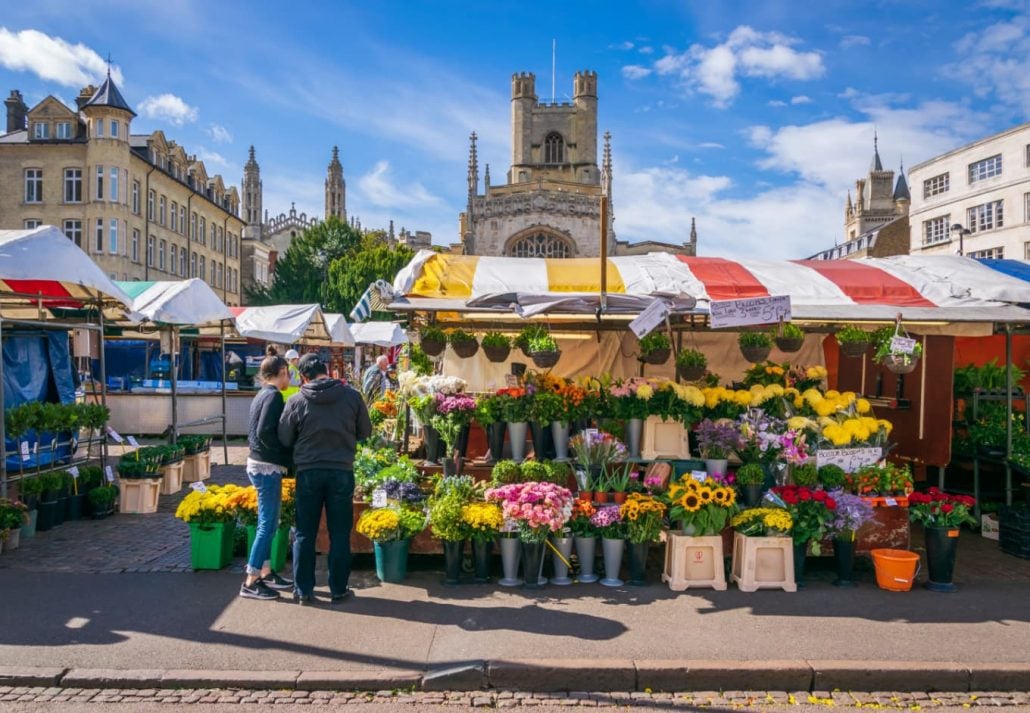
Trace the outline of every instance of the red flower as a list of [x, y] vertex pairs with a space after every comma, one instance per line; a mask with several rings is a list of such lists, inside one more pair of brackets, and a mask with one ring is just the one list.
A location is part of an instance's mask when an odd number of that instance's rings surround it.
[[941, 506], [941, 510], [945, 513], [950, 513], [954, 510], [954, 506], [950, 504], [945, 504]]
[[819, 502], [824, 502], [827, 498], [827, 494], [822, 490], [818, 490], [814, 492], [812, 497]]
[[806, 489], [802, 489], [798, 494], [799, 501], [805, 502], [811, 500], [812, 496], [810, 492]]
[[837, 505], [836, 501], [831, 497], [827, 497], [825, 501], [825, 505], [829, 510], [834, 511]]

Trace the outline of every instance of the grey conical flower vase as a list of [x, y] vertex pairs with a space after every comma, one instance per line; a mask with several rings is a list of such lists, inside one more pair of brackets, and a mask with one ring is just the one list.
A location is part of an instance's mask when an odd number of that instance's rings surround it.
[[596, 537], [581, 537], [577, 536], [575, 539], [575, 548], [580, 567], [580, 573], [577, 578], [580, 583], [593, 583], [598, 581], [599, 577], [594, 572], [594, 565], [596, 549]]
[[632, 418], [627, 421], [625, 429], [626, 443], [629, 453], [628, 457], [631, 459], [639, 459], [641, 456], [641, 443], [644, 423], [643, 419], [637, 418]]
[[523, 581], [517, 577], [521, 555], [521, 542], [517, 536], [507, 536], [503, 535], [498, 538], [502, 561], [503, 577], [498, 582], [501, 586], [512, 587], [521, 585]]
[[527, 428], [528, 430], [528, 423], [524, 421], [522, 422], [508, 423], [508, 430], [511, 449], [512, 460], [520, 463], [525, 459]]
[[624, 581], [618, 578], [619, 576], [625, 543], [623, 539], [602, 538], [602, 543], [605, 571], [605, 577], [599, 581], [603, 586], [613, 587], [624, 586]]
[[567, 422], [554, 421], [551, 425], [552, 431], [552, 437], [555, 449], [555, 460], [568, 460], [569, 456], [568, 452], [568, 448], [570, 433], [570, 424]]
[[559, 536], [552, 536], [551, 541], [558, 553], [551, 551], [553, 557], [554, 575], [550, 580], [551, 584], [562, 586], [570, 585], [574, 582], [569, 576], [569, 568], [568, 563], [571, 556], [573, 545], [573, 538], [569, 536], [557, 537]]

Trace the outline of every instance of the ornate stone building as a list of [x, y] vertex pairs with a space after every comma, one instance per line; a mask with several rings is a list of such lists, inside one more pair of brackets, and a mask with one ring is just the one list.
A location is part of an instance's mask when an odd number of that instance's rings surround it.
[[492, 186], [489, 165], [485, 167], [483, 190], [480, 194], [477, 134], [470, 136], [467, 183], [468, 195], [466, 210], [459, 216], [460, 251], [467, 254], [531, 257], [599, 257], [601, 250], [601, 198], [607, 199], [607, 250], [609, 254], [630, 254], [658, 250], [695, 255], [696, 229], [688, 243], [674, 245], [652, 241], [634, 244], [618, 241], [615, 236], [610, 134], [605, 133], [602, 160], [598, 166], [597, 135], [598, 81], [596, 72], [586, 71], [574, 75], [572, 103], [539, 103], [535, 90], [535, 75], [523, 72], [512, 76], [512, 157], [505, 184]]
[[229, 306], [241, 304], [241, 235], [244, 223], [239, 216], [239, 194], [218, 175], [209, 175], [203, 162], [158, 130], [148, 134], [131, 134], [132, 124], [136, 116], [109, 75], [99, 88], [89, 85], [80, 91], [73, 109], [51, 95], [29, 110], [19, 90], [13, 90], [5, 102], [7, 113], [6, 133], [0, 136], [0, 229], [32, 228], [46, 223], [60, 228], [110, 276], [120, 280], [171, 280], [195, 277], [207, 281]]

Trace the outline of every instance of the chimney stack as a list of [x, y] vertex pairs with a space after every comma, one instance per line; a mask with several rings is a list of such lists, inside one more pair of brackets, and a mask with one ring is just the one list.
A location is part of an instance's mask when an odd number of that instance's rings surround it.
[[26, 121], [28, 108], [24, 101], [22, 94], [19, 90], [11, 90], [10, 96], [5, 101], [7, 112], [6, 133], [22, 130], [26, 128]]

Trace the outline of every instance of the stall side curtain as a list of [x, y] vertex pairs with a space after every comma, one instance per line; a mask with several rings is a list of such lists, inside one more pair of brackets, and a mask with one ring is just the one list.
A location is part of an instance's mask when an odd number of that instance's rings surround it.
[[221, 353], [208, 350], [199, 351], [200, 366], [198, 380], [203, 381], [215, 381], [220, 382], [222, 379], [223, 368]]
[[[127, 380], [131, 377], [142, 379], [146, 376], [147, 340], [105, 340], [104, 344], [106, 373], [108, 380], [123, 378]], [[94, 359], [94, 373], [99, 375], [99, 361]]]

